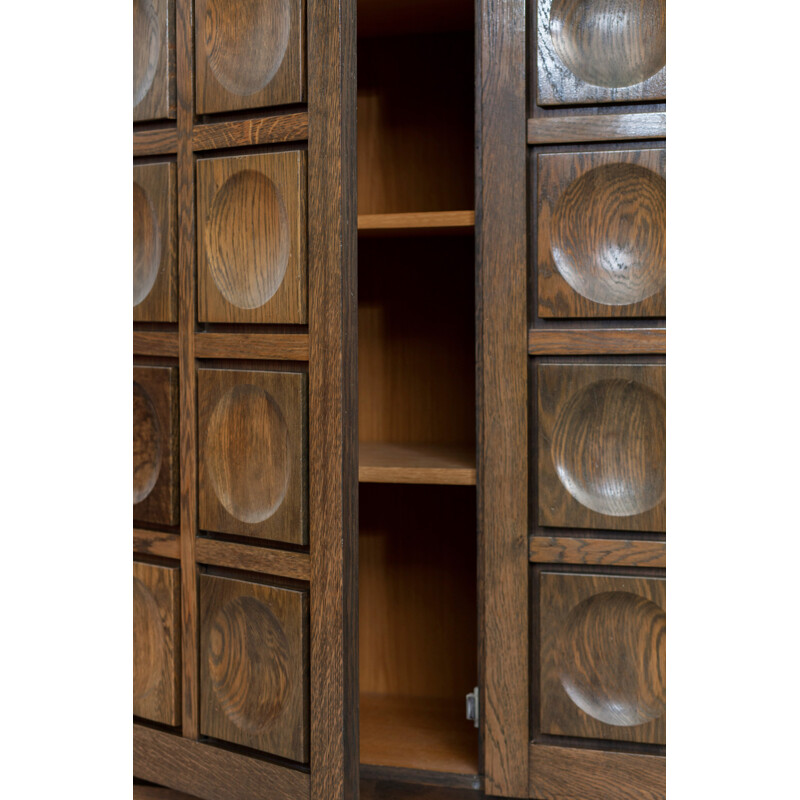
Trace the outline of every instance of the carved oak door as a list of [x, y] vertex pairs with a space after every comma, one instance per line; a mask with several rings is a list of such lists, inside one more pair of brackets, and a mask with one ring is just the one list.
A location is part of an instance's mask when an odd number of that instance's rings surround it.
[[355, 74], [355, 0], [134, 0], [133, 192], [134, 226], [134, 501], [134, 776], [211, 800], [271, 798], [329, 800], [356, 797], [358, 768], [356, 551], [357, 541]]

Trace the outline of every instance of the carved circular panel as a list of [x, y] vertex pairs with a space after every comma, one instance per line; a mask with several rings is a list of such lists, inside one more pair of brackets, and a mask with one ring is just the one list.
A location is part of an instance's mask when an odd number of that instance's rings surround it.
[[144, 99], [153, 82], [158, 64], [161, 42], [157, 9], [155, 0], [133, 0], [133, 25], [134, 47], [133, 80], [133, 104], [134, 108]]
[[272, 611], [263, 602], [251, 597], [239, 597], [224, 605], [216, 614], [209, 629], [208, 666], [211, 685], [223, 711], [236, 726], [251, 733], [256, 733], [267, 725], [281, 713], [289, 694], [290, 672], [288, 655], [289, 647], [284, 631]]
[[141, 699], [155, 688], [159, 674], [159, 668], [163, 661], [163, 649], [162, 622], [157, 603], [149, 589], [138, 579], [134, 577], [133, 582], [133, 693], [134, 699]]
[[229, 91], [240, 96], [250, 95], [263, 89], [274, 77], [283, 60], [287, 49], [291, 24], [291, 14], [289, 0], [208, 0], [204, 23], [204, 40], [209, 67], [219, 83]]
[[564, 689], [575, 704], [592, 717], [609, 725], [620, 726], [639, 725], [659, 717], [665, 712], [665, 651], [666, 631], [665, 612], [654, 603], [640, 596], [625, 592], [607, 592], [588, 598], [572, 609], [558, 634], [556, 654], [558, 671]]
[[607, 305], [626, 305], [641, 301], [661, 290], [665, 283], [666, 254], [665, 237], [666, 211], [666, 183], [663, 177], [648, 169], [630, 164], [618, 163], [595, 168], [583, 174], [568, 186], [557, 202], [551, 223], [551, 250], [558, 272], [576, 292], [593, 301]]
[[133, 182], [133, 306], [139, 305], [151, 291], [157, 277], [161, 258], [161, 248], [159, 227], [155, 211], [145, 191], [138, 183]]
[[157, 413], [151, 399], [144, 388], [139, 383], [133, 382], [133, 505], [143, 501], [150, 493], [156, 484], [160, 471], [162, 456], [161, 434]]
[[633, 381], [618, 379], [593, 382], [577, 392], [561, 410], [553, 432], [551, 454], [559, 479], [568, 492], [581, 504], [598, 513], [614, 516], [628, 516], [646, 512], [658, 504], [665, 494], [665, 399], [654, 391]]
[[659, 72], [666, 64], [666, 17], [665, 0], [553, 0], [550, 13], [550, 32], [553, 46], [560, 59], [575, 76], [592, 85], [615, 89], [637, 85]]
[[285, 276], [290, 251], [288, 215], [283, 201], [273, 182], [259, 172], [248, 170], [232, 175], [216, 194], [207, 220], [206, 239], [208, 264], [211, 275], [220, 292], [230, 304], [243, 309], [252, 309], [264, 305], [277, 291]]
[[251, 385], [238, 385], [229, 390], [218, 402], [210, 419], [207, 441], [207, 461], [211, 482], [217, 497], [226, 510], [235, 518], [250, 524], [262, 522], [274, 514], [284, 499], [289, 481], [291, 459], [288, 430], [283, 415], [272, 397], [261, 388]]

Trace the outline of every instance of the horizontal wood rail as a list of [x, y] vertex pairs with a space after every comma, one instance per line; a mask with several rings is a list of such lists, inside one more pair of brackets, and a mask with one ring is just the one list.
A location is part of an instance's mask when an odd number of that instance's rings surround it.
[[602, 329], [554, 329], [530, 329], [528, 346], [530, 355], [615, 355], [664, 354], [666, 350], [666, 331], [662, 328]]
[[198, 538], [196, 544], [197, 561], [206, 564], [269, 574], [305, 581], [310, 580], [310, 558], [308, 554], [275, 550], [270, 548], [245, 545], [203, 538]]
[[285, 113], [261, 118], [201, 124], [194, 127], [192, 134], [192, 148], [196, 151], [277, 143], [306, 140], [308, 136], [308, 114], [304, 111], [299, 112]]
[[582, 564], [613, 566], [631, 566], [664, 568], [666, 564], [666, 543], [656, 541], [641, 541], [610, 539], [537, 536], [531, 536], [529, 542], [529, 561], [537, 563]]
[[180, 538], [178, 533], [159, 532], [133, 528], [133, 547], [134, 553], [159, 556], [176, 559], [180, 559]]
[[533, 145], [626, 140], [657, 139], [666, 137], [666, 112], [646, 112], [642, 113], [540, 117], [529, 119], [527, 123], [527, 143]]
[[175, 154], [177, 150], [177, 129], [173, 127], [150, 130], [133, 130], [133, 157], [142, 156]]
[[195, 357], [200, 358], [244, 358], [305, 361], [309, 360], [309, 339], [307, 334], [230, 334], [200, 333], [195, 336]]
[[142, 355], [177, 358], [179, 353], [178, 335], [177, 332], [142, 332], [134, 331], [133, 336], [133, 355]]

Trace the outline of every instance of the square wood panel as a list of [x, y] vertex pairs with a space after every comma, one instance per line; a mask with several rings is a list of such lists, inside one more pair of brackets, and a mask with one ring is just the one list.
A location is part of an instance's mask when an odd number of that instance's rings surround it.
[[541, 732], [549, 734], [665, 744], [665, 581], [661, 579], [543, 572], [539, 584], [541, 641], [540, 650]]
[[538, 315], [542, 317], [663, 317], [666, 313], [666, 167], [665, 148], [542, 154], [536, 160], [537, 195], [536, 200]]
[[175, 13], [174, 0], [133, 0], [133, 118], [134, 122], [171, 118], [175, 118], [175, 36], [174, 29]]
[[198, 195], [198, 287], [199, 319], [204, 322], [307, 323], [306, 184], [306, 152], [293, 151], [243, 156], [203, 159], [197, 163]]
[[306, 98], [305, 75], [305, 0], [195, 0], [195, 17], [196, 100], [198, 113], [204, 114], [304, 102]]
[[591, 104], [666, 99], [666, 0], [538, 0], [536, 36], [537, 98], [538, 105]]
[[664, 365], [581, 363], [547, 363], [538, 365], [537, 375], [538, 483], [538, 522], [544, 526], [649, 531], [665, 531], [665, 369]]
[[308, 761], [308, 693], [307, 592], [203, 574], [200, 579], [201, 637], [200, 667], [201, 671], [201, 732], [206, 735], [260, 750], [300, 762]]
[[146, 367], [134, 366], [133, 371], [133, 517], [135, 521], [177, 525], [179, 516], [178, 507], [178, 370], [174, 367]]
[[176, 177], [176, 168], [174, 163], [158, 163], [133, 166], [133, 321], [178, 322]]
[[177, 727], [181, 716], [180, 693], [181, 652], [180, 641], [180, 573], [178, 568], [133, 562], [133, 712], [136, 716]]
[[202, 529], [296, 544], [307, 544], [307, 376], [299, 373], [200, 369], [198, 375], [198, 398], [200, 459], [199, 472], [199, 521]]

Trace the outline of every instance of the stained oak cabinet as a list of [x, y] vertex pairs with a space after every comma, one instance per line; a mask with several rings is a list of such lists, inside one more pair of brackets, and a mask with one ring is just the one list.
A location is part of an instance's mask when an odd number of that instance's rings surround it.
[[133, 203], [133, 675], [134, 777], [208, 800], [344, 800], [412, 797], [649, 800], [665, 797], [666, 281], [665, 4], [658, 0], [134, 0]]

